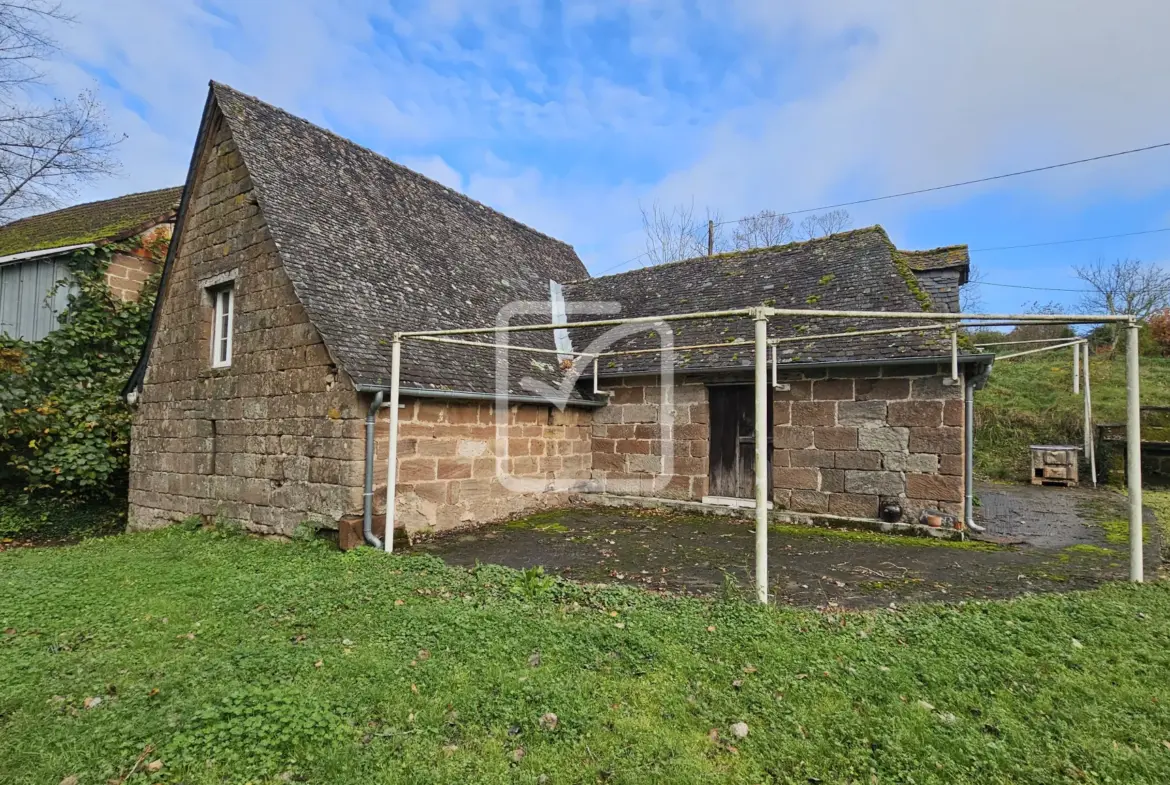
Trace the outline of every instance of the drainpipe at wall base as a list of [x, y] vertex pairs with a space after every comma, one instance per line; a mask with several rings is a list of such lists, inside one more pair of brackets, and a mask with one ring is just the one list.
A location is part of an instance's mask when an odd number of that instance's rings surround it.
[[973, 401], [975, 390], [975, 382], [970, 380], [965, 384], [964, 413], [964, 510], [964, 523], [967, 529], [976, 533], [982, 533], [986, 531], [985, 527], [975, 523], [973, 516], [973, 500], [974, 496], [973, 485], [974, 429], [974, 408]]
[[365, 453], [363, 507], [363, 536], [366, 543], [378, 549], [383, 548], [382, 540], [375, 535], [372, 528], [374, 469], [374, 460], [375, 444], [374, 437], [377, 412], [381, 408], [384, 395], [382, 391], [376, 391], [373, 400], [367, 414], [365, 436]]

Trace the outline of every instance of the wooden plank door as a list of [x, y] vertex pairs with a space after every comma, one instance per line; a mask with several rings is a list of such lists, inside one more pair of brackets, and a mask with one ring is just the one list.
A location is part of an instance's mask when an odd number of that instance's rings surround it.
[[[754, 498], [754, 453], [755, 449], [754, 416], [754, 387], [749, 385], [710, 386], [708, 395], [710, 414], [709, 495], [749, 499]], [[769, 417], [768, 476], [771, 476], [772, 451], [771, 446], [771, 396], [769, 391], [768, 411]], [[771, 498], [771, 482], [768, 482], [768, 498]]]

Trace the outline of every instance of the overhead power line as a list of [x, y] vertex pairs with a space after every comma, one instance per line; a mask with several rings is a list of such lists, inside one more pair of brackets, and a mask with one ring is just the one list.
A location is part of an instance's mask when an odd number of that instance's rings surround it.
[[1008, 288], [1042, 291], [1083, 293], [1093, 291], [1088, 289], [1073, 289], [1067, 288], [1043, 287], [1000, 283], [985, 281], [972, 281], [971, 284]]
[[649, 250], [631, 258], [609, 267], [597, 273], [597, 277], [603, 276], [612, 271], [624, 266], [645, 256], [649, 255]]
[[1170, 227], [1158, 229], [1139, 231], [1072, 239], [1006, 246], [978, 248], [971, 248], [969, 252], [988, 252], [1031, 248], [1087, 242], [1093, 241], [1159, 233], [1170, 232]]
[[[1036, 173], [1158, 149], [1170, 147], [1170, 141], [1086, 158], [990, 176], [880, 196], [796, 210], [784, 211], [780, 214], [792, 215], [829, 210], [894, 199], [1005, 179], [1013, 177]], [[721, 222], [715, 225], [722, 225], [741, 222], [752, 216]]]

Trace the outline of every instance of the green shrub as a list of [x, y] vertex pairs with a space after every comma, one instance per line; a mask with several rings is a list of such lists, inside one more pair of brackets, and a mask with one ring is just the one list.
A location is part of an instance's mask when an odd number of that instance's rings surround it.
[[31, 495], [46, 493], [63, 497], [109, 499], [124, 497], [127, 488], [130, 411], [120, 392], [136, 363], [146, 337], [158, 281], [148, 281], [138, 302], [123, 302], [111, 294], [104, 275], [114, 252], [133, 250], [134, 244], [127, 243], [77, 251], [69, 258], [70, 282], [76, 287], [59, 319], [60, 327], [36, 343], [0, 336], [0, 485]]

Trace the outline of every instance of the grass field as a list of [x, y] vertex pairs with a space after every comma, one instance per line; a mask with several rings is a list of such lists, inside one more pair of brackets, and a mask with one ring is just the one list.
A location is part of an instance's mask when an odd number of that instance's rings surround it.
[[1115, 585], [1090, 593], [944, 607], [826, 615], [743, 604], [664, 598], [630, 589], [588, 588], [500, 568], [452, 569], [429, 557], [389, 557], [366, 548], [343, 555], [314, 543], [280, 543], [174, 527], [167, 531], [94, 539], [69, 548], [19, 549], [0, 554], [0, 783], [118, 782], [253, 783], [701, 782], [866, 783], [1166, 783], [1170, 777], [1170, 587]]
[[[1026, 481], [1029, 473], [1028, 445], [1034, 443], [1058, 443], [1081, 444], [1083, 439], [1083, 404], [1081, 396], [1071, 393], [1071, 352], [1065, 350], [1043, 355], [998, 362], [994, 367], [987, 387], [976, 393], [976, 473], [994, 479]], [[1095, 420], [1099, 423], [1125, 422], [1125, 358], [1112, 360], [1096, 356], [1091, 363], [1091, 386]], [[1143, 357], [1141, 361], [1141, 397], [1143, 405], [1170, 405], [1170, 359]]]

